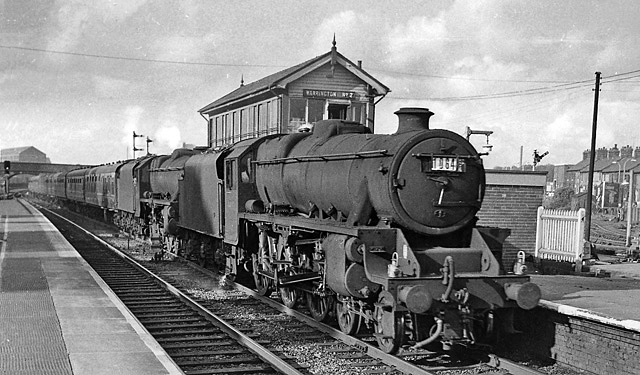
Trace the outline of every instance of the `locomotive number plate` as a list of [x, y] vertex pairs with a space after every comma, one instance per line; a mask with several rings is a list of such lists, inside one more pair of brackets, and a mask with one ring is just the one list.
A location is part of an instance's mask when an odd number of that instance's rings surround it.
[[458, 163], [456, 158], [441, 157], [433, 157], [432, 160], [431, 171], [450, 171], [454, 172], [458, 170]]

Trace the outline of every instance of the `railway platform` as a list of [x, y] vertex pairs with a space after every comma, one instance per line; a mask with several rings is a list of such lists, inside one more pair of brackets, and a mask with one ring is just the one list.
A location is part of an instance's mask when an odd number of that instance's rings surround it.
[[137, 321], [115, 295], [50, 222], [25, 201], [15, 200], [0, 200], [0, 374], [11, 374], [179, 374], [183, 373], [151, 336]]
[[584, 318], [615, 326], [640, 333], [640, 278], [640, 263], [621, 263], [619, 264], [596, 264], [590, 268], [593, 273], [607, 273], [608, 277], [593, 277], [569, 275], [531, 275], [531, 280], [540, 286], [542, 293], [542, 299], [539, 306], [557, 311], [562, 314]]

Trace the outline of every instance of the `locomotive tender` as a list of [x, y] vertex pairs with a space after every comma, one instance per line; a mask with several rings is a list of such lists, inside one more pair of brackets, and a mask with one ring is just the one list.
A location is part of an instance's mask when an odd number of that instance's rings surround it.
[[429, 129], [430, 110], [422, 108], [403, 108], [396, 112], [400, 120], [396, 134], [372, 134], [366, 126], [342, 120], [317, 121], [312, 132], [265, 136], [214, 149], [177, 150], [170, 156], [152, 156], [54, 176], [39, 176], [32, 181], [32, 190], [86, 207], [101, 207], [124, 231], [149, 237], [166, 251], [204, 262], [215, 256], [224, 257], [226, 272], [237, 277], [252, 276], [257, 291], [265, 296], [275, 290], [289, 308], [305, 301], [315, 319], [325, 321], [335, 315], [342, 332], [354, 334], [364, 325], [373, 328], [381, 350], [392, 352], [411, 342], [415, 348], [438, 342], [446, 348], [456, 345], [469, 346], [490, 337], [500, 324], [507, 325], [515, 308], [531, 309], [537, 306], [541, 290], [525, 276], [505, 273], [475, 222], [484, 196], [485, 176], [480, 154], [462, 137], [449, 131]]

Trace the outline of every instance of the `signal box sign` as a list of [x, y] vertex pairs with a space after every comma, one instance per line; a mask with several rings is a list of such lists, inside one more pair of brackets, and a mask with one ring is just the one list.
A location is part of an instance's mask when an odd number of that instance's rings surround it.
[[356, 99], [356, 93], [354, 92], [343, 91], [321, 90], [307, 89], [303, 89], [303, 97], [308, 98], [336, 99]]

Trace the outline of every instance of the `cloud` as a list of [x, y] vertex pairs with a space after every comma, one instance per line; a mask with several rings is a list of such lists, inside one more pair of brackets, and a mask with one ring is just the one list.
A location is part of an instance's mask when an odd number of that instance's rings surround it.
[[620, 147], [625, 145], [640, 146], [640, 127], [638, 127], [638, 113], [640, 113], [640, 104], [636, 99], [635, 101], [613, 100], [609, 101], [603, 100], [599, 106], [598, 121], [598, 145], [606, 145], [610, 147], [617, 143]]
[[354, 28], [358, 28], [359, 19], [363, 16], [357, 14], [355, 11], [350, 10], [340, 12], [322, 21], [315, 29], [313, 43], [313, 49], [322, 50], [327, 50], [332, 37], [335, 33], [338, 42], [342, 43], [345, 37], [355, 31]]
[[601, 50], [596, 54], [596, 57], [594, 67], [609, 66], [616, 66], [618, 62], [624, 60], [626, 55], [628, 54], [627, 51], [623, 51], [617, 43], [611, 43], [613, 44], [608, 44]]
[[424, 64], [429, 62], [435, 60], [434, 56], [438, 56], [441, 52], [446, 43], [446, 39], [448, 34], [447, 30], [446, 21], [440, 16], [434, 18], [424, 17], [414, 17], [408, 20], [407, 23], [399, 25], [392, 29], [388, 37], [387, 42], [389, 49], [389, 62], [394, 66], [404, 66], [408, 63], [419, 60]]
[[105, 76], [93, 76], [92, 78], [94, 83], [96, 94], [100, 97], [104, 98], [115, 97], [121, 97], [124, 91], [128, 89], [130, 82], [126, 80], [117, 79]]
[[[124, 121], [122, 129], [123, 135], [120, 142], [128, 147], [133, 147], [133, 134], [134, 130], [137, 134], [142, 134], [140, 121], [144, 112], [144, 108], [137, 106], [127, 106], [124, 111]], [[141, 147], [136, 140], [136, 147], [139, 148]]]
[[334, 34], [335, 34], [338, 51], [353, 60], [361, 59], [365, 57], [370, 61], [374, 61], [389, 53], [385, 49], [382, 40], [389, 30], [388, 26], [377, 17], [366, 12], [348, 10], [336, 13], [326, 18], [313, 30], [312, 40], [306, 52], [304, 50], [301, 58], [305, 58], [329, 51]]
[[576, 118], [574, 113], [567, 113], [565, 112], [547, 124], [542, 128], [540, 133], [545, 135], [544, 137], [540, 137], [540, 146], [548, 148], [552, 146], [556, 146], [564, 140], [575, 139], [576, 136], [575, 129]]
[[[108, 32], [113, 30], [126, 19], [134, 15], [139, 8], [147, 2], [147, 0], [105, 1], [101, 0], [83, 0], [81, 1], [63, 1], [53, 16], [54, 23], [49, 32], [47, 44], [47, 49], [58, 51], [72, 52], [88, 38], [98, 35], [104, 37]], [[73, 56], [58, 54], [51, 54], [46, 57], [51, 61], [66, 63]], [[109, 44], [109, 40], [105, 40], [105, 44]]]
[[152, 49], [156, 59], [173, 61], [200, 62], [199, 58], [205, 56], [207, 52], [213, 50], [222, 40], [222, 36], [218, 33], [211, 33], [192, 37], [181, 35], [170, 35], [158, 38], [153, 42]]
[[[58, 51], [71, 51], [79, 42], [86, 27], [90, 24], [89, 20], [91, 11], [89, 7], [76, 3], [63, 4], [58, 11], [56, 19], [57, 24], [48, 42], [47, 49]], [[56, 54], [51, 54], [46, 57], [55, 62], [63, 63], [69, 60], [71, 56]]]

